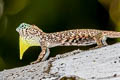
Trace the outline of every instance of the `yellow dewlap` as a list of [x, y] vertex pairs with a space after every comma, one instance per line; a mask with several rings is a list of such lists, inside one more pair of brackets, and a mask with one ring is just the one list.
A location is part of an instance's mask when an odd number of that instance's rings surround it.
[[23, 55], [26, 50], [30, 47], [30, 44], [26, 43], [26, 42], [20, 35], [19, 39], [19, 43], [20, 51], [20, 60], [22, 60]]

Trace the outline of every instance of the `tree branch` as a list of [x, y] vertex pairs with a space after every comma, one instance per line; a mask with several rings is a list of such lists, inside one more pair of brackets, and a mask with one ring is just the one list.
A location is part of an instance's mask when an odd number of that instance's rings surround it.
[[111, 45], [97, 49], [92, 50], [84, 51], [77, 50], [60, 55], [58, 55], [55, 57], [43, 62], [41, 62], [37, 64], [29, 65], [21, 67], [8, 70], [3, 70], [5, 71], [0, 72], [0, 80], [61, 80], [69, 78], [75, 80], [113, 80], [120, 79], [120, 43], [116, 43], [118, 44]]

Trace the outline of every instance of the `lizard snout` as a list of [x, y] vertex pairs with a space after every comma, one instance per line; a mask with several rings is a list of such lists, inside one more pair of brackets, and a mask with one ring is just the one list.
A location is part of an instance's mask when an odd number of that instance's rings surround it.
[[19, 28], [16, 28], [16, 31], [19, 32]]

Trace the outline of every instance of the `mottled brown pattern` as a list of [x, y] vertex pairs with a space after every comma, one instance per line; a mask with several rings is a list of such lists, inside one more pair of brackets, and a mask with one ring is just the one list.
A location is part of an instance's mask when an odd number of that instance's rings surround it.
[[[96, 47], [101, 47], [107, 45], [106, 40], [108, 38], [119, 38], [120, 36], [120, 32], [111, 31], [107, 31], [92, 29], [77, 29], [64, 31], [51, 33], [46, 33], [44, 32], [36, 26], [35, 25], [31, 25], [24, 23], [22, 23], [16, 30], [18, 33], [19, 31], [20, 36], [24, 37], [26, 41], [29, 41], [29, 42], [27, 43], [32, 44], [33, 44], [37, 46], [41, 46], [42, 51], [39, 56], [37, 60], [34, 62], [32, 63], [36, 63], [40, 61], [44, 58], [45, 60], [48, 57], [49, 53], [49, 48], [57, 46], [85, 46], [95, 44], [99, 45]], [[28, 40], [32, 40], [30, 41]]]

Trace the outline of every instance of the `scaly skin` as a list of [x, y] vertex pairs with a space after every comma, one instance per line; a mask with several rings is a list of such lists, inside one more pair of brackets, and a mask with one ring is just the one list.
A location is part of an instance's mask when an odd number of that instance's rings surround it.
[[50, 52], [49, 49], [49, 48], [57, 46], [85, 46], [95, 44], [97, 44], [97, 48], [98, 47], [106, 46], [107, 45], [106, 40], [108, 38], [119, 38], [120, 36], [120, 32], [110, 31], [99, 30], [93, 29], [77, 29], [64, 31], [51, 33], [46, 33], [42, 31], [42, 30], [37, 27], [37, 26], [24, 23], [22, 23], [16, 30], [18, 33], [19, 31], [20, 39], [20, 59], [22, 59], [22, 57], [26, 49], [32, 46], [41, 46], [42, 51], [41, 52], [36, 61], [32, 62], [32, 64], [34, 64], [44, 60], [48, 57]]

